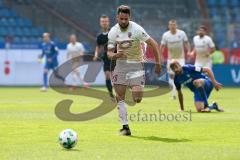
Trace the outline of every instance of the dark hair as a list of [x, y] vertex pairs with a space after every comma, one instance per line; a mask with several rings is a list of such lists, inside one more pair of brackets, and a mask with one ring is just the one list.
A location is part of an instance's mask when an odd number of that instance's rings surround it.
[[109, 18], [107, 15], [103, 14], [99, 17], [102, 18]]
[[177, 25], [177, 21], [175, 19], [171, 19], [170, 18], [169, 23], [176, 23]]
[[131, 15], [131, 11], [130, 7], [125, 5], [122, 5], [118, 7], [117, 10], [117, 14], [121, 13], [125, 13], [126, 14]]
[[201, 25], [200, 27], [199, 25], [199, 29], [203, 29], [204, 31], [208, 31], [207, 27], [205, 25]]

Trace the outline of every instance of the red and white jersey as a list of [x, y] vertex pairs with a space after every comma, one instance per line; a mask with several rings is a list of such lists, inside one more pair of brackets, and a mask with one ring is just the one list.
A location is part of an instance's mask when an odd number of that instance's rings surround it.
[[136, 61], [142, 61], [143, 57], [141, 43], [147, 41], [150, 37], [146, 32], [141, 26], [134, 22], [130, 21], [129, 24], [128, 28], [125, 30], [121, 30], [119, 24], [117, 24], [111, 28], [111, 29], [108, 34], [108, 49], [116, 48], [114, 47], [117, 46], [117, 50], [122, 50], [126, 53], [127, 57], [127, 60]]
[[215, 45], [212, 40], [211, 37], [210, 37], [206, 35], [202, 37], [201, 37], [198, 35], [193, 38], [194, 47], [196, 52], [196, 63], [201, 64], [202, 64], [203, 67], [205, 63], [209, 63], [211, 61], [211, 57], [209, 56], [210, 54], [210, 49], [215, 47]]
[[175, 34], [173, 34], [169, 31], [165, 32], [162, 37], [161, 43], [162, 45], [166, 45], [168, 49], [168, 59], [184, 59], [184, 42], [187, 42], [188, 40], [186, 33], [184, 31], [177, 29]]

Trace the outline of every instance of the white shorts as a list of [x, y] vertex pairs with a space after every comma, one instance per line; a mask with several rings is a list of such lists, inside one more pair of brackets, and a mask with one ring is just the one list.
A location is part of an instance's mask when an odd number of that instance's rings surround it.
[[129, 86], [144, 86], [145, 82], [145, 74], [144, 70], [143, 65], [141, 62], [135, 63], [130, 63], [126, 61], [121, 61], [117, 60], [115, 68], [113, 72], [112, 79], [113, 84], [119, 84]]
[[[168, 74], [170, 74], [174, 75], [174, 73], [171, 69], [170, 67], [171, 59], [168, 59], [167, 62], [167, 70]], [[185, 59], [183, 58], [179, 59], [175, 59], [176, 61], [180, 63], [180, 64], [182, 67], [185, 63]]]

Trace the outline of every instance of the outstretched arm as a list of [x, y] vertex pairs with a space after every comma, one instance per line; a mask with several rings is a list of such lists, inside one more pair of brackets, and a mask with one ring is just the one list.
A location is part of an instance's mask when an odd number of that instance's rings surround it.
[[97, 45], [95, 49], [95, 54], [93, 60], [96, 61], [99, 56], [99, 46]]
[[221, 90], [222, 84], [218, 82], [217, 82], [211, 69], [207, 68], [208, 67], [203, 67], [202, 70], [204, 72], [206, 72], [209, 77], [210, 78], [214, 85], [216, 90], [218, 91], [220, 88]]
[[159, 74], [161, 73], [161, 68], [160, 57], [160, 53], [158, 49], [158, 45], [156, 41], [154, 39], [150, 38], [145, 42], [153, 49], [153, 51], [155, 58], [156, 63], [155, 70], [156, 73]]
[[181, 89], [177, 90], [178, 92], [178, 97], [181, 111], [184, 111], [184, 106], [183, 99], [183, 95]]

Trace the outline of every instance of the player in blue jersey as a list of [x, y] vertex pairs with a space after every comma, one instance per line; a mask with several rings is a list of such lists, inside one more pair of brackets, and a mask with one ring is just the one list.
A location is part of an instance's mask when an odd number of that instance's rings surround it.
[[181, 85], [184, 85], [188, 87], [194, 94], [194, 96], [195, 106], [198, 112], [208, 112], [214, 109], [219, 112], [223, 111], [223, 110], [219, 108], [216, 102], [215, 102], [211, 105], [208, 104], [208, 99], [214, 87], [217, 91], [223, 86], [218, 82], [217, 82], [211, 69], [204, 67], [199, 67], [192, 65], [185, 65], [181, 66], [180, 63], [175, 60], [173, 60], [170, 65], [170, 67], [175, 74], [174, 81], [174, 83], [178, 92], [179, 101], [182, 112], [184, 110], [183, 97], [183, 95], [181, 89]]
[[53, 70], [53, 73], [57, 78], [62, 80], [63, 82], [64, 80], [64, 78], [58, 74], [57, 68], [58, 66], [58, 62], [57, 58], [58, 54], [58, 48], [53, 41], [51, 41], [49, 33], [44, 33], [43, 36], [42, 53], [39, 58], [41, 59], [45, 57], [44, 71], [43, 76], [43, 88], [42, 86], [41, 91], [47, 91], [48, 85], [48, 72], [49, 70]]

